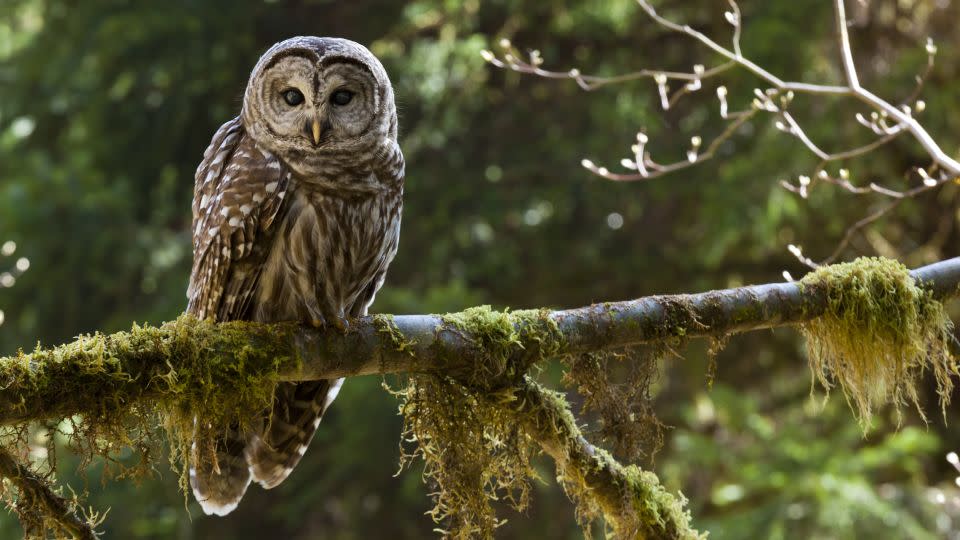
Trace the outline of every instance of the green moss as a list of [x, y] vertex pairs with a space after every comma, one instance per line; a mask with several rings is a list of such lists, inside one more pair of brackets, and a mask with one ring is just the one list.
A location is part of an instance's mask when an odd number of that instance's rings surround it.
[[821, 289], [826, 296], [827, 308], [825, 314], [801, 326], [807, 341], [810, 365], [814, 378], [827, 389], [838, 383], [858, 417], [866, 429], [875, 408], [891, 402], [899, 412], [904, 403], [913, 403], [920, 411], [917, 384], [924, 372], [930, 370], [936, 378], [941, 407], [944, 412], [953, 387], [952, 376], [957, 374], [957, 365], [948, 347], [952, 326], [943, 306], [915, 283], [906, 267], [896, 261], [880, 258], [860, 258], [853, 262], [823, 267], [805, 277], [800, 284], [804, 287]]
[[700, 534], [690, 526], [691, 516], [686, 508], [687, 500], [682, 493], [675, 496], [664, 488], [655, 473], [644, 471], [634, 464], [622, 468], [622, 474], [626, 481], [624, 487], [625, 495], [631, 500], [636, 516], [645, 517], [647, 521], [633, 520], [621, 525], [621, 532], [637, 533], [622, 536], [626, 537], [651, 537], [660, 536], [657, 531], [669, 530], [673, 533], [670, 537], [682, 539], [695, 539], [706, 538], [706, 534]]
[[[120, 475], [147, 474], [155, 465], [151, 454], [164, 442], [169, 443], [171, 463], [180, 471], [181, 485], [186, 492], [188, 452], [194, 439], [201, 441], [198, 451], [212, 453], [212, 440], [230, 426], [245, 427], [268, 411], [279, 370], [298, 366], [299, 360], [288, 348], [278, 349], [276, 344], [292, 344], [293, 325], [255, 326], [240, 322], [217, 325], [185, 315], [160, 327], [134, 325], [130, 332], [82, 336], [70, 344], [3, 359], [0, 363], [0, 384], [5, 384], [5, 396], [21, 395], [20, 403], [1, 404], [13, 411], [28, 410], [36, 417], [65, 417], [69, 442], [85, 464], [98, 455]], [[139, 467], [122, 470], [112, 456], [126, 446], [142, 453]], [[15, 454], [25, 446], [24, 430], [11, 430], [0, 441]], [[205, 418], [205, 422], [195, 427], [194, 418]], [[47, 397], [57, 397], [55, 407]]]
[[452, 364], [470, 364], [468, 370], [450, 370], [446, 376], [412, 375], [406, 388], [395, 392], [401, 399], [400, 413], [404, 418], [404, 432], [401, 445], [401, 461], [404, 465], [419, 457], [425, 461], [424, 479], [433, 486], [434, 507], [430, 514], [447, 535], [459, 538], [489, 537], [502, 522], [495, 513], [490, 501], [504, 501], [518, 509], [526, 508], [530, 495], [529, 479], [537, 476], [530, 462], [539, 449], [523, 430], [516, 416], [516, 385], [531, 367], [561, 349], [562, 337], [556, 324], [545, 310], [502, 312], [483, 306], [440, 317], [443, 322], [435, 331], [439, 334], [450, 332], [471, 342], [478, 360], [474, 362], [454, 362], [453, 351], [442, 350], [444, 340], [437, 339], [438, 356]]
[[449, 378], [422, 375], [410, 377], [410, 385], [398, 393], [402, 399], [400, 411], [404, 418], [404, 429], [401, 446], [401, 464], [406, 465], [418, 457], [424, 460], [424, 480], [430, 485], [435, 505], [430, 514], [446, 535], [458, 538], [491, 538], [495, 528], [502, 524], [491, 505], [491, 500], [505, 501], [516, 509], [523, 509], [528, 505], [530, 490], [528, 479], [536, 475], [530, 463], [537, 449], [521, 430], [509, 408], [503, 405], [513, 400], [512, 392], [502, 389], [493, 396], [478, 393]]
[[[467, 371], [443, 368], [444, 376], [416, 375], [398, 394], [402, 400], [400, 411], [404, 418], [402, 464], [421, 456], [425, 462], [424, 479], [432, 485], [435, 506], [430, 515], [443, 526], [442, 532], [456, 538], [490, 538], [500, 523], [490, 501], [506, 501], [519, 510], [527, 506], [530, 494], [529, 479], [537, 477], [530, 460], [544, 450], [557, 460], [557, 479], [576, 505], [578, 520], [587, 532], [597, 520], [606, 523], [613, 537], [665, 536], [696, 539], [697, 533], [690, 528], [684, 499], [672, 496], [659, 483], [655, 475], [633, 467], [622, 467], [610, 453], [588, 446], [563, 394], [546, 389], [528, 379], [527, 371], [562, 349], [562, 335], [547, 311], [499, 312], [484, 306], [441, 317], [436, 347], [444, 347], [443, 332], [471, 342], [478, 361], [452, 361], [453, 350], [463, 351], [462, 342], [448, 351], [438, 350], [436, 356], [452, 365], [472, 365]], [[645, 400], [657, 353], [618, 364], [637, 370], [627, 378], [637, 387], [614, 388], [604, 371], [608, 357], [587, 356], [570, 364], [574, 380], [594, 397], [595, 410], [605, 414], [610, 440], [629, 439], [624, 443], [633, 455], [639, 440], [650, 441], [649, 431], [633, 432], [632, 427], [647, 425], [635, 416], [650, 409], [634, 407]], [[671, 318], [669, 335], [678, 336], [677, 318]], [[676, 314], [687, 314], [689, 310], [677, 305]]]
[[406, 352], [413, 356], [413, 348], [416, 344], [416, 341], [407, 340], [406, 338], [396, 325], [392, 315], [377, 314], [373, 316], [373, 323], [378, 332], [387, 336], [396, 352]]
[[[541, 389], [526, 378], [527, 371], [563, 349], [563, 336], [546, 310], [499, 312], [485, 306], [442, 317], [436, 330], [440, 361], [455, 365], [453, 353], [476, 355], [476, 361], [448, 376], [415, 375], [401, 392], [404, 421], [404, 463], [418, 456], [425, 459], [425, 478], [435, 485], [433, 516], [452, 537], [490, 537], [501, 522], [490, 505], [493, 500], [506, 501], [520, 510], [529, 503], [531, 478], [537, 477], [530, 460], [543, 448], [557, 457], [561, 481], [578, 504], [579, 514], [586, 524], [602, 516], [619, 532], [637, 515], [638, 530], [677, 526], [671, 508], [678, 503], [667, 493], [656, 489], [655, 477], [637, 471], [635, 479], [606, 452], [582, 453], [582, 435], [562, 394]], [[185, 316], [161, 327], [135, 326], [129, 333], [85, 336], [65, 346], [0, 361], [0, 382], [12, 391], [0, 394], [0, 400], [13, 395], [24, 396], [21, 402], [1, 405], [38, 417], [55, 418], [80, 411], [69, 419], [73, 444], [83, 458], [108, 457], [124, 446], [141, 449], [145, 456], [162, 441], [169, 441], [173, 463], [183, 473], [193, 440], [200, 441], [198, 452], [213, 452], [209, 443], [226, 429], [244, 428], [267, 411], [279, 372], [298, 369], [300, 361], [294, 351], [296, 325], [263, 326], [240, 322], [215, 325]], [[405, 339], [390, 316], [379, 316], [373, 322], [396, 351], [412, 352], [417, 344]], [[26, 427], [17, 426], [0, 443], [14, 449], [25, 442]], [[154, 459], [145, 457], [143, 469], [131, 475], [152, 469]], [[596, 481], [595, 475], [612, 475], [613, 483]], [[195, 427], [193, 418], [203, 418], [208, 422]], [[612, 484], [614, 494], [602, 491]], [[445, 342], [454, 345], [442, 351]]]
[[[477, 361], [471, 362], [470, 373], [455, 373], [456, 378], [468, 386], [478, 389], [491, 390], [510, 385], [520, 380], [532, 366], [553, 355], [562, 348], [563, 337], [555, 321], [549, 317], [549, 310], [496, 311], [486, 305], [440, 316], [443, 323], [436, 332], [454, 332], [473, 342], [474, 348], [477, 353]], [[455, 354], [462, 355], [462, 350], [450, 353], [444, 352], [438, 355], [442, 358]], [[450, 364], [463, 364], [461, 357]], [[443, 340], [436, 340], [437, 345], [443, 347]]]
[[[266, 344], [274, 339], [250, 339], [250, 326], [242, 321], [216, 325], [185, 316], [168, 326], [173, 333], [170, 353], [178, 362], [156, 378], [165, 398], [156, 403], [158, 414], [169, 438], [172, 461], [186, 465], [192, 441], [198, 441], [196, 452], [207, 455], [206, 459], [215, 459], [214, 441], [228, 429], [246, 430], [261, 419], [271, 404], [279, 370], [299, 364], [300, 359], [286, 351], [277, 351]], [[282, 325], [270, 330], [282, 334], [291, 332], [294, 326]], [[186, 466], [181, 466], [181, 488], [187, 489]], [[206, 425], [194, 422], [195, 418], [205, 418]]]
[[642, 470], [635, 465], [623, 466], [608, 452], [599, 448], [588, 446], [563, 394], [545, 388], [535, 383], [526, 383], [522, 394], [525, 406], [518, 415], [517, 422], [524, 424], [530, 437], [539, 441], [556, 460], [558, 481], [576, 506], [577, 520], [584, 528], [585, 537], [593, 537], [591, 525], [602, 520], [606, 526], [609, 538], [668, 538], [695, 539], [703, 537], [690, 526], [690, 515], [685, 508], [686, 500], [682, 495], [674, 496], [663, 487], [654, 473]]

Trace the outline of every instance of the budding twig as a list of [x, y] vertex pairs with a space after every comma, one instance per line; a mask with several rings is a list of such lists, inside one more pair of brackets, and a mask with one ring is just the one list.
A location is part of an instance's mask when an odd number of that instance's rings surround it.
[[[733, 29], [731, 48], [725, 47], [691, 26], [678, 24], [660, 15], [649, 0], [637, 0], [639, 6], [655, 23], [669, 30], [690, 36], [727, 61], [709, 70], [698, 64], [690, 73], [646, 69], [620, 76], [602, 77], [583, 75], [578, 68], [563, 72], [541, 69], [543, 60], [538, 51], [531, 52], [529, 62], [521, 61], [508, 40], [500, 42], [506, 51], [501, 59], [488, 50], [483, 52], [484, 58], [495, 66], [549, 78], [571, 78], [587, 91], [601, 86], [645, 78], [654, 79], [662, 109], [670, 109], [682, 96], [702, 89], [704, 81], [738, 66], [757, 76], [769, 86], [766, 90], [756, 90], [751, 109], [730, 112], [726, 87], [717, 87], [721, 118], [730, 121], [726, 129], [701, 152], [702, 137], [694, 136], [684, 159], [663, 165], [654, 161], [646, 149], [650, 138], [644, 133], [631, 148], [632, 156], [619, 161], [627, 173], [615, 172], [588, 159], [582, 160], [582, 165], [594, 174], [613, 181], [633, 181], [648, 180], [698, 164], [713, 158], [717, 149], [736, 132], [739, 127], [760, 112], [774, 114], [779, 129], [795, 137], [820, 160], [812, 175], [800, 175], [796, 184], [781, 180], [783, 187], [806, 198], [817, 183], [832, 184], [854, 194], [878, 194], [894, 201], [851, 226], [835, 252], [819, 264], [835, 261], [855, 233], [889, 213], [904, 199], [914, 197], [960, 176], [960, 162], [946, 153], [915, 117], [927, 108], [919, 96], [933, 68], [937, 49], [931, 39], [926, 42], [927, 63], [923, 72], [916, 77], [916, 84], [909, 96], [899, 105], [879, 97], [861, 85], [851, 45], [844, 0], [834, 0], [835, 35], [843, 72], [843, 84], [826, 85], [784, 80], [747, 58], [741, 49], [742, 14], [736, 0], [727, 0], [731, 9], [723, 14]], [[794, 94], [818, 96], [851, 97], [870, 107], [869, 118], [861, 113], [855, 114], [856, 121], [871, 130], [878, 138], [868, 143], [845, 151], [828, 152], [815, 143], [788, 109]], [[827, 171], [828, 164], [864, 156], [906, 133], [910, 134], [928, 154], [939, 176], [935, 178], [922, 169], [917, 170], [924, 185], [900, 192], [873, 182], [861, 187], [853, 184], [846, 168], [836, 177]], [[670, 82], [684, 82], [682, 86], [671, 93]], [[809, 267], [818, 265], [808, 258], [800, 257]]]

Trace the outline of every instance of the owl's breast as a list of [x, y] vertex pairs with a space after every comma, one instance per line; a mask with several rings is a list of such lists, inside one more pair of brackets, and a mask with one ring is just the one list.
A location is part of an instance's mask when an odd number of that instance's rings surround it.
[[300, 320], [327, 320], [356, 314], [355, 306], [369, 301], [371, 287], [375, 289], [396, 252], [399, 234], [401, 205], [399, 193], [387, 191], [370, 195], [346, 197], [301, 184], [288, 191], [289, 206], [283, 217], [258, 285], [257, 303], [254, 318], [261, 321]]

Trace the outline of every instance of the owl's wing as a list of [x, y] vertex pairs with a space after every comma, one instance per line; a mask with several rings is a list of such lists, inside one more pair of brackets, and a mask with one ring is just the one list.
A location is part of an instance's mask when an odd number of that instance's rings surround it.
[[[290, 176], [278, 159], [269, 152], [259, 149], [244, 130], [238, 117], [222, 125], [215, 134], [196, 173], [193, 206], [193, 238], [194, 260], [188, 291], [188, 312], [202, 319], [210, 318], [221, 321], [247, 318], [260, 274], [272, 242], [272, 226], [285, 207], [284, 200]], [[200, 450], [191, 458], [190, 481], [196, 498], [206, 513], [226, 514], [236, 506], [250, 482], [250, 472], [244, 453], [249, 435], [231, 427], [223, 437], [210, 441], [194, 441], [195, 448], [207, 448], [216, 454], [215, 460], [199, 455], [208, 450]]]
[[284, 201], [290, 174], [273, 154], [259, 148], [245, 132], [239, 117], [226, 123], [216, 132], [196, 172], [193, 206], [193, 239], [194, 261], [188, 291], [188, 312], [201, 319], [211, 318], [220, 321], [246, 318], [269, 247], [267, 239], [273, 234], [271, 227], [284, 208]]

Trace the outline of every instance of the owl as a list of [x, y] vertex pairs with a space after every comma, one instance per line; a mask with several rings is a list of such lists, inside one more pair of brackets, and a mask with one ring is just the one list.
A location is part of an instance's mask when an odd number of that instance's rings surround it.
[[[194, 260], [188, 290], [188, 312], [199, 318], [218, 321], [245, 320], [261, 322], [300, 321], [319, 327], [346, 328], [349, 319], [365, 315], [398, 248], [405, 162], [397, 141], [397, 116], [391, 83], [380, 61], [362, 45], [340, 38], [295, 37], [273, 45], [259, 60], [249, 78], [239, 116], [223, 124], [215, 134], [195, 174], [192, 235]], [[194, 495], [207, 514], [225, 515], [235, 508], [252, 480], [269, 489], [283, 482], [304, 455], [324, 413], [339, 392], [343, 379], [278, 384], [271, 409], [249, 429], [232, 428], [216, 441], [194, 441], [189, 474]]]

